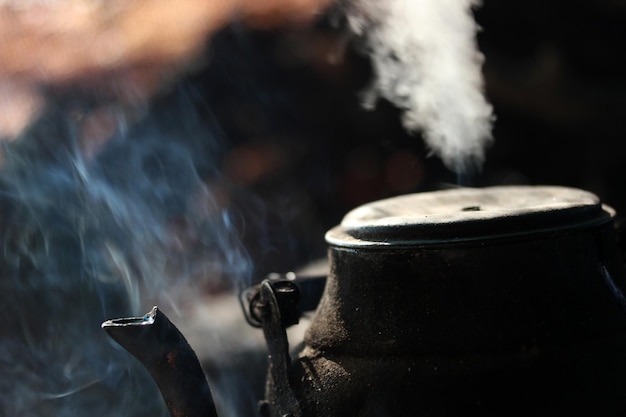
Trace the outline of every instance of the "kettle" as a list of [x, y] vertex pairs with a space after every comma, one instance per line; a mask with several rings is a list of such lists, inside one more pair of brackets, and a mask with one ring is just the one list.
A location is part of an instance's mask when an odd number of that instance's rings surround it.
[[[265, 397], [259, 412], [266, 417], [413, 416], [546, 416], [584, 413], [607, 416], [622, 416], [626, 411], [626, 273], [614, 226], [615, 212], [591, 193], [573, 188], [550, 186], [504, 186], [480, 188], [462, 188], [413, 194], [373, 202], [350, 211], [339, 225], [326, 233], [330, 271], [303, 344], [295, 360], [290, 357], [285, 328], [297, 322], [304, 304], [310, 304], [311, 282], [292, 277], [269, 278], [242, 294], [247, 320], [264, 331], [270, 357]], [[157, 308], [142, 318], [120, 319], [103, 322], [103, 328], [147, 367], [160, 388], [172, 416], [215, 416], [215, 411], [204, 375], [188, 343]], [[146, 354], [146, 344], [156, 347], [157, 354]]]

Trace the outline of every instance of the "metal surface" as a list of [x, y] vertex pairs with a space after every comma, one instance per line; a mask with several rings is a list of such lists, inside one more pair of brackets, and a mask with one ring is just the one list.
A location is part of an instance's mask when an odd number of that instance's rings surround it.
[[102, 327], [110, 336], [143, 364], [152, 376], [162, 395], [171, 417], [217, 417], [214, 402], [205, 375], [195, 354], [184, 337], [165, 315], [155, 306], [146, 316], [108, 320], [103, 323]]
[[301, 381], [296, 392], [305, 416], [469, 416], [547, 416], [585, 413], [589, 415], [622, 416], [626, 408], [626, 316], [623, 310], [626, 276], [612, 223], [613, 211], [601, 205], [596, 196], [583, 191], [557, 187], [498, 187], [483, 189], [459, 189], [405, 196], [368, 204], [349, 213], [340, 226], [327, 233], [331, 270], [324, 294], [306, 336], [304, 348], [292, 368], [291, 379]]
[[493, 239], [516, 238], [527, 235], [536, 236], [543, 233], [552, 233], [587, 228], [610, 222], [614, 215], [613, 210], [600, 204], [599, 199], [593, 194], [582, 190], [552, 186], [502, 186], [482, 188], [463, 188], [407, 195], [373, 202], [354, 209], [345, 216], [340, 226], [329, 231], [326, 236], [328, 243], [334, 246], [362, 248], [367, 247], [429, 245], [439, 243], [453, 243], [463, 241], [481, 241]]
[[261, 284], [258, 298], [251, 303], [254, 317], [261, 323], [269, 352], [269, 365], [268, 380], [266, 390], [266, 400], [260, 411], [267, 416], [294, 417], [301, 417], [300, 405], [294, 394], [290, 381], [291, 367], [291, 358], [289, 352], [289, 345], [286, 332], [286, 327], [297, 322], [295, 306], [298, 298], [298, 291], [294, 284], [287, 280], [277, 280], [273, 281], [265, 279]]
[[284, 316], [282, 320], [285, 322], [285, 327], [298, 323], [299, 318], [305, 313], [316, 309], [323, 292], [326, 280], [326, 276], [305, 276], [290, 272], [285, 274], [281, 274], [275, 273], [268, 276], [260, 283], [245, 289], [239, 294], [239, 300], [247, 322], [253, 327], [262, 328], [262, 323], [256, 310], [260, 301], [262, 284], [267, 281], [277, 288], [284, 288], [293, 287], [294, 291], [289, 296], [285, 298], [283, 302], [292, 304], [289, 306], [286, 305], [281, 307]]

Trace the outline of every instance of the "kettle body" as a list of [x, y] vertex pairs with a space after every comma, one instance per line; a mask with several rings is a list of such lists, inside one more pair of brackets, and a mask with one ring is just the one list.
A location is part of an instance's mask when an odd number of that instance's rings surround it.
[[291, 366], [289, 380], [304, 416], [548, 416], [587, 412], [594, 415], [617, 416], [626, 413], [626, 320], [625, 309], [626, 272], [616, 241], [611, 208], [601, 205], [595, 195], [576, 189], [557, 187], [495, 187], [480, 189], [457, 189], [403, 196], [368, 204], [348, 213], [341, 225], [328, 232], [330, 271], [324, 293], [305, 337], [305, 346]]

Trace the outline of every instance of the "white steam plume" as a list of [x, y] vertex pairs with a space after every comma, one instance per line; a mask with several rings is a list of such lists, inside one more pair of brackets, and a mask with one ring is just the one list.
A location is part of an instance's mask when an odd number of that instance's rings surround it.
[[481, 72], [483, 57], [477, 49], [475, 37], [478, 28], [471, 12], [472, 6], [477, 6], [478, 0], [348, 0], [345, 5], [348, 23], [352, 31], [365, 41], [365, 48], [371, 57], [375, 78], [365, 97], [365, 106], [373, 107], [379, 97], [385, 98], [403, 110], [403, 125], [409, 132], [421, 131], [429, 148], [444, 161], [447, 166], [459, 173], [478, 166], [483, 162], [485, 148], [491, 141], [492, 109], [483, 95], [483, 84]]

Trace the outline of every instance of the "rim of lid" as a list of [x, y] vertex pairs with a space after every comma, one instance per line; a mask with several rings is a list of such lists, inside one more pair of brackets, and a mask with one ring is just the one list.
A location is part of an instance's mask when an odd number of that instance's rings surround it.
[[358, 247], [403, 246], [463, 242], [542, 234], [551, 232], [570, 231], [591, 227], [610, 222], [615, 214], [613, 209], [600, 203], [599, 198], [593, 193], [579, 189], [559, 186], [496, 186], [481, 188], [460, 188], [404, 195], [372, 202], [358, 207], [347, 213], [340, 225], [326, 232], [326, 240], [330, 245], [346, 247]]

